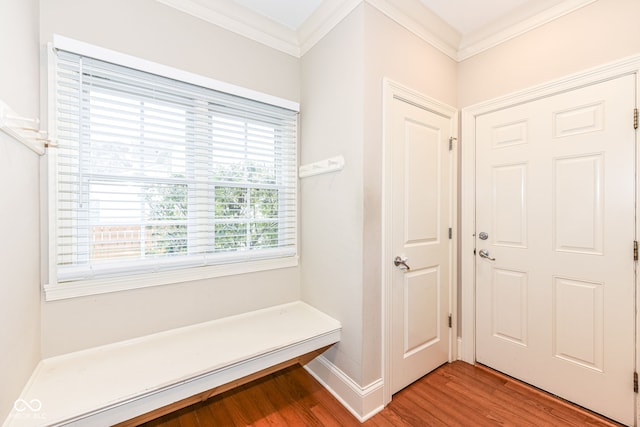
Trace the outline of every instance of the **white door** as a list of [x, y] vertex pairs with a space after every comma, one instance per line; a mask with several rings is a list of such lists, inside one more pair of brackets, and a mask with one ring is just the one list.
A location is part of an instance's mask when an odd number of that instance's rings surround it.
[[482, 363], [621, 422], [632, 425], [634, 421], [634, 272], [633, 245], [635, 233], [635, 132], [632, 119], [635, 102], [635, 76], [626, 76], [479, 116], [476, 122], [477, 154], [476, 201], [476, 360]]
[[395, 98], [392, 107], [393, 120], [392, 153], [392, 233], [393, 257], [398, 256], [404, 264], [395, 265], [392, 280], [391, 384], [393, 394], [449, 360], [450, 337], [448, 324], [451, 278], [451, 241], [449, 237], [449, 227], [451, 223], [451, 155], [449, 149], [449, 140], [452, 128], [452, 119]]

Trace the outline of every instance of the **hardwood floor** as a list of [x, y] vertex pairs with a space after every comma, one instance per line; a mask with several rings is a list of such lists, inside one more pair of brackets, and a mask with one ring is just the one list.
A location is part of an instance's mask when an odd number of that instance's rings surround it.
[[619, 425], [489, 369], [460, 362], [456, 362], [443, 366], [396, 394], [390, 404], [382, 411], [362, 424], [352, 415], [325, 389], [299, 365], [285, 369], [195, 405], [146, 423], [145, 427], [278, 426], [425, 426], [616, 426]]

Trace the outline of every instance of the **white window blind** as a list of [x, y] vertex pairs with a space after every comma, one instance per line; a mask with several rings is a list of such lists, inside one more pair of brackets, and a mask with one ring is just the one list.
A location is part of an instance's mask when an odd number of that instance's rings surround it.
[[291, 110], [57, 49], [56, 58], [55, 122], [58, 145], [55, 166], [55, 235], [57, 282], [64, 282], [284, 257], [296, 256], [296, 167], [297, 113]]

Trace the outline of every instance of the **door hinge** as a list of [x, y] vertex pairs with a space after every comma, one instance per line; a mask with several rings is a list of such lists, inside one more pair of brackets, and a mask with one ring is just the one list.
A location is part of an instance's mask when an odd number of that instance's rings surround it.
[[633, 118], [634, 129], [638, 129], [638, 108], [635, 108], [634, 111], [634, 120]]
[[633, 248], [633, 257], [634, 261], [638, 261], [638, 241], [635, 241], [634, 239]]
[[636, 372], [634, 372], [633, 377], [633, 382], [634, 392], [637, 393], [638, 393], [638, 373]]
[[449, 239], [452, 239], [452, 230], [451, 226], [448, 230], [448, 235]]
[[450, 137], [449, 140], [449, 151], [452, 151], [453, 149], [453, 142], [457, 140], [458, 139], [454, 137]]
[[[452, 328], [452, 316], [453, 315], [449, 314], [448, 319], [448, 327], [451, 328]], [[636, 376], [637, 378], [637, 373]]]

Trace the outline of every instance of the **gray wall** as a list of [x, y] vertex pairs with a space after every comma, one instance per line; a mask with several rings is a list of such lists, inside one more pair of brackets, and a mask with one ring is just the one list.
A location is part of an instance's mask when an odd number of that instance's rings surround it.
[[343, 325], [343, 340], [324, 355], [363, 388], [382, 377], [382, 283], [381, 278], [382, 222], [382, 80], [387, 77], [448, 104], [456, 105], [456, 62], [414, 35], [368, 4], [364, 2], [302, 58], [302, 142], [301, 163], [310, 162], [341, 154], [345, 157], [345, 169], [338, 173], [308, 178], [301, 180], [302, 242], [302, 295], [304, 299], [340, 320]]
[[345, 156], [345, 167], [341, 172], [304, 178], [300, 182], [302, 295], [303, 299], [341, 321], [343, 326], [341, 342], [325, 353], [326, 357], [355, 381], [362, 384], [363, 335], [363, 266], [363, 189], [364, 39], [363, 5], [361, 5], [348, 16], [308, 52], [302, 57], [301, 165], [339, 155]]
[[[184, 70], [295, 101], [299, 100], [300, 67], [298, 59], [232, 33], [152, 0], [47, 0], [41, 2], [41, 44], [50, 41], [54, 33]], [[48, 302], [42, 304], [42, 348], [44, 357], [50, 356], [239, 313], [299, 299], [299, 267], [249, 274]]]
[[[0, 242], [0, 323], [0, 421], [5, 418], [40, 358], [39, 211], [39, 156], [0, 131]], [[38, 0], [3, 0], [0, 4], [0, 27], [2, 34], [0, 38], [0, 99], [21, 115], [34, 118], [39, 116], [39, 91]]]

